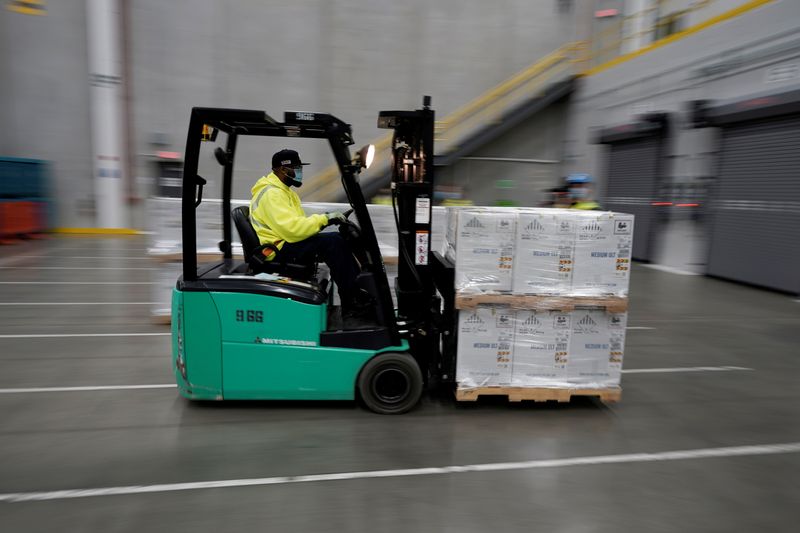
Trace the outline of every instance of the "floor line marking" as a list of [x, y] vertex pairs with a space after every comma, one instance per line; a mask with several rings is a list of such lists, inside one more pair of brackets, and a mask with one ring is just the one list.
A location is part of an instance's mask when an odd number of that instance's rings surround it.
[[40, 392], [67, 392], [90, 391], [128, 390], [153, 389], [176, 388], [177, 384], [148, 384], [144, 385], [129, 385], [107, 386], [86, 386], [64, 387], [27, 388], [0, 389], [0, 394], [10, 394]]
[[694, 449], [647, 453], [636, 453], [511, 462], [474, 464], [404, 469], [362, 471], [304, 475], [218, 480], [210, 481], [124, 486], [82, 489], [9, 493], [0, 493], [0, 502], [15, 503], [21, 502], [56, 500], [106, 496], [239, 487], [277, 485], [320, 482], [455, 474], [475, 472], [492, 472], [580, 466], [687, 460], [800, 453], [800, 442]]
[[697, 276], [702, 275], [702, 273], [690, 271], [664, 265], [654, 264], [646, 264], [642, 263], [641, 266], [652, 269], [674, 274], [692, 276]]
[[667, 373], [690, 372], [708, 372], [731, 371], [752, 371], [756, 370], [752, 368], [733, 366], [722, 366], [718, 367], [685, 367], [663, 368], [637, 369], [624, 369], [620, 372], [633, 374], [640, 373]]
[[0, 306], [70, 306], [93, 305], [154, 305], [159, 302], [0, 302]]
[[[50, 387], [20, 388], [0, 389], [0, 394], [34, 393], [43, 392], [74, 392], [97, 391], [122, 390], [150, 389], [167, 388], [175, 388], [177, 384], [147, 384], [143, 385], [99, 385], [67, 387]], [[623, 373], [629, 373], [633, 374], [642, 373], [700, 372], [705, 371], [752, 371], [755, 369], [742, 367], [729, 366], [725, 367], [695, 367], [673, 368], [635, 369], [622, 370]]]
[[[68, 259], [109, 259], [132, 260], [145, 260], [149, 261], [153, 258], [145, 256], [57, 256], [59, 260]], [[48, 255], [19, 255], [14, 257], [20, 258], [53, 259], [54, 256]]]
[[653, 330], [657, 329], [655, 327], [637, 326], [630, 326], [625, 328], [628, 330]]
[[[97, 253], [101, 251], [95, 248], [77, 247], [67, 247], [55, 246], [51, 248], [53, 253], [59, 253], [66, 250], [73, 252], [86, 253]], [[111, 253], [119, 253], [140, 252], [144, 253], [148, 252], [149, 248], [138, 248], [122, 248], [118, 250], [105, 249]]]
[[68, 282], [60, 281], [0, 281], [0, 284], [5, 285], [157, 285], [157, 282], [118, 281], [112, 282], [98, 282], [66, 281]]
[[144, 332], [140, 333], [85, 333], [63, 334], [0, 334], [0, 338], [59, 338], [82, 337], [125, 337], [148, 336], [167, 336], [171, 335], [171, 332]]
[[85, 266], [65, 267], [61, 266], [57, 267], [49, 266], [40, 267], [20, 266], [0, 266], [0, 269], [7, 270], [60, 270], [119, 270], [124, 270], [128, 271], [132, 270], [139, 271], [151, 271], [158, 269], [154, 267], [99, 267]]

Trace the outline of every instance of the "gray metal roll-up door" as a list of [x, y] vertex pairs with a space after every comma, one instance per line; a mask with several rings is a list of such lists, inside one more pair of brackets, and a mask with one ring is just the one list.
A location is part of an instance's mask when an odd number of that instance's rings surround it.
[[647, 261], [651, 260], [654, 225], [654, 211], [651, 205], [657, 187], [659, 166], [659, 137], [649, 136], [641, 138], [613, 143], [609, 145], [606, 181], [606, 191], [603, 200], [603, 208], [608, 210], [633, 214], [635, 217], [632, 255], [633, 259]]
[[597, 142], [608, 145], [607, 160], [605, 165], [604, 194], [600, 199], [603, 209], [633, 214], [635, 218], [632, 258], [643, 261], [651, 261], [654, 255], [659, 213], [653, 206], [658, 194], [665, 166], [664, 154], [670, 118], [668, 113], [654, 113], [644, 116], [637, 122], [607, 128], [601, 131]]
[[708, 274], [794, 293], [800, 293], [800, 113], [744, 122], [721, 123], [721, 136], [719, 170], [711, 201], [711, 229]]

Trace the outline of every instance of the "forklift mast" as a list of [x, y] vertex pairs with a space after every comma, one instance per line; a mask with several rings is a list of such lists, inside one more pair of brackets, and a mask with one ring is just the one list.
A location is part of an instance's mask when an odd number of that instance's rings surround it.
[[378, 127], [394, 130], [391, 146], [391, 180], [392, 202], [398, 233], [399, 263], [395, 285], [399, 316], [406, 319], [427, 321], [430, 312], [429, 305], [435, 293], [430, 263], [431, 224], [434, 181], [433, 148], [434, 112], [430, 107], [430, 96], [425, 96], [423, 108], [415, 111], [383, 111], [379, 112]]
[[380, 111], [377, 127], [394, 130], [391, 145], [391, 180], [392, 202], [398, 233], [398, 274], [395, 280], [398, 319], [407, 326], [412, 352], [424, 368], [429, 365], [439, 351], [438, 319], [440, 311], [440, 300], [436, 292], [430, 247], [431, 243], [432, 209], [434, 185], [434, 112], [430, 107], [430, 96], [424, 96], [423, 108], [413, 111]]

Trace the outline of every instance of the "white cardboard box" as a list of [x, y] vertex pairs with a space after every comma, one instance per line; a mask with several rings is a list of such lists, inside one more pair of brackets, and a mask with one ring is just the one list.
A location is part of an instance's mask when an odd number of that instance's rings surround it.
[[513, 357], [512, 382], [513, 386], [534, 387], [567, 387], [567, 361], [571, 328], [571, 317], [569, 312], [524, 310], [516, 312]]
[[459, 387], [503, 386], [511, 384], [513, 357], [514, 313], [510, 308], [495, 306], [479, 306], [475, 309], [459, 311], [458, 328], [456, 377]]
[[626, 313], [614, 314], [599, 310], [576, 310], [572, 312], [567, 372], [567, 378], [570, 384], [586, 387], [603, 387], [618, 386], [620, 382], [627, 317]]
[[476, 208], [455, 210], [456, 224], [455, 241], [449, 243], [453, 250], [455, 258], [455, 280], [456, 290], [467, 292], [510, 292], [512, 283], [513, 250], [515, 245], [516, 223], [516, 211], [505, 209]]
[[601, 213], [586, 212], [576, 214], [576, 231], [571, 294], [585, 296], [608, 295], [627, 296], [629, 281], [631, 252], [634, 220], [632, 215], [605, 212]]
[[181, 262], [157, 263], [157, 268], [153, 272], [151, 293], [152, 303], [150, 309], [151, 316], [156, 317], [167, 317], [171, 315], [172, 292], [176, 285], [178, 278], [183, 274], [183, 267]]
[[567, 210], [543, 209], [542, 210], [520, 211], [518, 215], [516, 245], [514, 252], [513, 278], [512, 293], [517, 294], [542, 294], [561, 295], [568, 294], [571, 290], [576, 217]]

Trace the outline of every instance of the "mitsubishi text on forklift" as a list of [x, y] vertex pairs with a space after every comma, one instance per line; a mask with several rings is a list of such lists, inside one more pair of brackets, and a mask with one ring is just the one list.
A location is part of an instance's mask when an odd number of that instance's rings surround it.
[[[348, 147], [354, 144], [350, 126], [333, 116], [319, 113], [287, 112], [280, 123], [262, 111], [216, 108], [193, 108], [187, 138], [182, 189], [182, 220], [183, 272], [172, 294], [172, 337], [173, 367], [180, 393], [187, 398], [203, 400], [360, 400], [372, 411], [384, 414], [402, 414], [417, 405], [424, 388], [432, 383], [452, 382], [455, 361], [453, 336], [453, 267], [439, 254], [430, 252], [433, 185], [433, 134], [434, 114], [427, 96], [422, 109], [411, 111], [386, 111], [379, 113], [378, 126], [393, 130], [391, 171], [394, 215], [398, 230], [399, 267], [394, 287], [398, 305], [395, 309], [383, 260], [358, 177], [374, 151], [368, 146], [351, 155]], [[327, 139], [340, 172], [342, 186], [357, 222], [346, 221], [338, 229], [349, 242], [360, 268], [356, 285], [368, 295], [369, 319], [349, 320], [334, 303], [332, 282], [313, 264], [291, 264], [270, 252], [271, 261], [265, 260], [265, 245], [260, 245], [245, 205], [231, 210], [232, 179], [237, 139], [243, 135]], [[201, 142], [216, 142], [219, 132], [226, 134], [225, 146], [217, 146], [214, 153], [222, 168], [222, 259], [209, 263], [198, 264], [196, 208], [201, 204], [204, 179], [197, 174]], [[232, 251], [232, 221], [242, 241], [244, 262], [234, 259]]]

